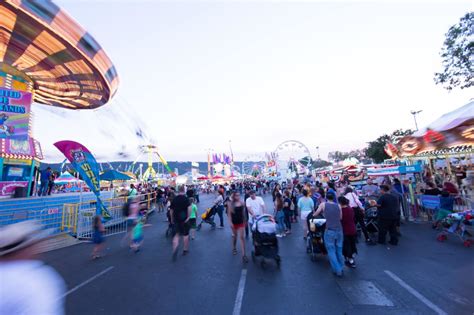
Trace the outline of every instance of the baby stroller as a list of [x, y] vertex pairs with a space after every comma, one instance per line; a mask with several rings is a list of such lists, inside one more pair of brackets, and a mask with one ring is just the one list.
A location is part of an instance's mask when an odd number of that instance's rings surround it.
[[326, 219], [309, 219], [309, 230], [307, 240], [307, 253], [311, 254], [311, 260], [314, 261], [316, 260], [316, 255], [321, 254], [326, 255], [327, 251], [324, 242], [324, 233], [326, 225]]
[[368, 234], [371, 242], [376, 242], [377, 240], [375, 236], [379, 231], [379, 229], [377, 219], [377, 207], [371, 207], [366, 210], [365, 217], [365, 223]]
[[254, 250], [252, 252], [252, 259], [255, 263], [258, 257], [262, 257], [260, 263], [262, 268], [264, 268], [266, 264], [266, 260], [275, 260], [278, 267], [280, 267], [281, 259], [279, 255], [278, 246], [278, 240], [276, 236], [276, 224], [273, 216], [265, 214], [257, 217], [254, 222], [252, 226], [252, 237], [254, 246]]
[[203, 223], [207, 223], [211, 225], [212, 229], [214, 229], [216, 228], [216, 224], [214, 222], [214, 218], [217, 212], [217, 207], [215, 206], [212, 207], [207, 209], [206, 212], [201, 215], [201, 219], [202, 219], [198, 226], [196, 227], [196, 231], [199, 231], [201, 228]]

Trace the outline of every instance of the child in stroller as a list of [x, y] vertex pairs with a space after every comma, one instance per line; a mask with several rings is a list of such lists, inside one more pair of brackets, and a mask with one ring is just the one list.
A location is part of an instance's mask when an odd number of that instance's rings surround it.
[[214, 207], [209, 208], [201, 215], [201, 219], [202, 219], [198, 226], [196, 227], [196, 231], [199, 231], [201, 228], [203, 223], [206, 223], [211, 225], [212, 229], [216, 229], [216, 225], [214, 221], [214, 218], [217, 212], [217, 206], [212, 206]]
[[370, 243], [375, 245], [377, 240], [376, 235], [379, 231], [379, 229], [377, 219], [377, 210], [378, 210], [376, 206], [373, 206], [365, 210], [365, 223], [367, 231], [369, 235]]
[[266, 214], [256, 217], [252, 226], [252, 234], [254, 249], [252, 252], [252, 258], [255, 263], [257, 257], [263, 257], [260, 263], [263, 269], [266, 264], [266, 259], [276, 260], [275, 261], [278, 267], [280, 267], [281, 259], [279, 255], [278, 246], [278, 240], [276, 236], [276, 224], [273, 216]]
[[326, 255], [327, 251], [324, 242], [324, 233], [326, 225], [326, 219], [318, 218], [313, 218], [312, 212], [310, 213], [307, 220], [308, 222], [308, 226], [307, 249], [307, 253], [311, 254], [311, 260], [315, 261], [317, 254], [321, 254]]

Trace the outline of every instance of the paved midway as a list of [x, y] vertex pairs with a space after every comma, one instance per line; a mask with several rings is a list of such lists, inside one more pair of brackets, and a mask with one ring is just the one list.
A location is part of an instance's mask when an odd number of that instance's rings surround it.
[[[295, 228], [292, 235], [280, 240], [281, 270], [269, 265], [264, 269], [251, 261], [244, 267], [239, 256], [233, 256], [231, 252], [231, 233], [229, 228], [212, 230], [205, 224], [191, 245], [189, 256], [179, 256], [176, 262], [171, 262], [171, 241], [165, 237], [166, 225], [163, 214], [154, 214], [150, 220], [151, 226], [145, 228], [145, 240], [142, 250], [136, 254], [121, 246], [122, 234], [106, 238], [106, 257], [91, 262], [89, 255], [93, 244], [81, 244], [43, 254], [45, 261], [57, 269], [65, 279], [69, 290], [66, 294], [66, 314], [171, 314], [175, 315], [208, 314], [299, 314], [472, 314], [474, 310], [472, 295], [474, 291], [474, 251], [452, 237], [446, 243], [438, 243], [435, 238], [436, 234], [428, 225], [406, 224], [402, 227], [402, 236], [399, 247], [391, 248], [380, 246], [369, 247], [360, 242], [356, 270], [346, 269], [344, 278], [339, 279], [332, 275], [326, 256], [312, 262], [306, 253], [300, 225]], [[211, 203], [213, 196], [201, 194], [200, 213]], [[266, 196], [267, 209], [272, 209], [270, 197]]]

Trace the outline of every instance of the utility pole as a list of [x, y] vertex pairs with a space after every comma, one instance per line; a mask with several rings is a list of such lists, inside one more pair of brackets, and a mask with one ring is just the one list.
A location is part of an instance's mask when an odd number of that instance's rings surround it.
[[419, 130], [417, 122], [416, 115], [417, 115], [423, 111], [421, 110], [416, 110], [418, 111], [412, 110], [411, 113], [413, 115], [416, 129], [417, 132]]

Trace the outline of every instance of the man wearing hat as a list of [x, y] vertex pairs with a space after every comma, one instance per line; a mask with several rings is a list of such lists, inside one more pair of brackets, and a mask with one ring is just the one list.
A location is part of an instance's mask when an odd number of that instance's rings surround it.
[[0, 277], [1, 281], [0, 290], [0, 309], [2, 314], [16, 314], [57, 315], [64, 314], [64, 308], [63, 297], [65, 290], [65, 285], [63, 280], [55, 270], [36, 259], [36, 248], [38, 243], [46, 238], [47, 231], [43, 230], [39, 224], [33, 221], [25, 221], [19, 223], [8, 225], [0, 229]]

